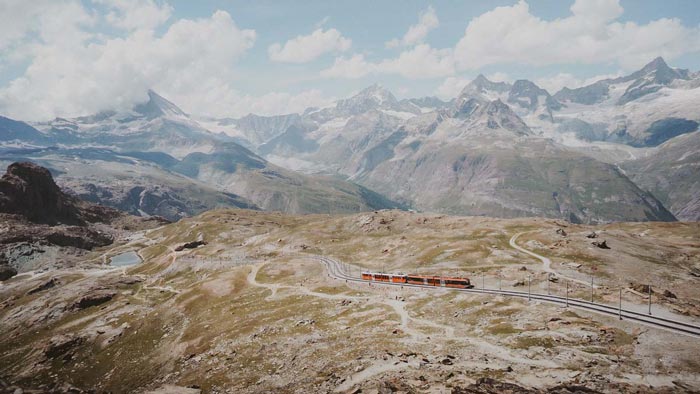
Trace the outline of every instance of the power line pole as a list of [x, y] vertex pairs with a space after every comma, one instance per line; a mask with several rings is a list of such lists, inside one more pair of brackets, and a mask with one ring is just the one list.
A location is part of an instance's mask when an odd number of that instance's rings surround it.
[[551, 273], [548, 273], [547, 284], [547, 294], [550, 295], [550, 285]]
[[619, 320], [622, 320], [622, 288], [620, 288], [619, 291]]
[[567, 279], [566, 284], [566, 306], [568, 309], [569, 305], [569, 282]]
[[651, 303], [652, 291], [651, 284], [649, 284], [648, 287], [648, 314], [650, 315], [652, 314], [651, 309]]
[[591, 303], [593, 302], [594, 296], [593, 278], [593, 274], [591, 272]]
[[532, 300], [531, 299], [531, 277], [532, 276], [528, 275], [528, 301]]

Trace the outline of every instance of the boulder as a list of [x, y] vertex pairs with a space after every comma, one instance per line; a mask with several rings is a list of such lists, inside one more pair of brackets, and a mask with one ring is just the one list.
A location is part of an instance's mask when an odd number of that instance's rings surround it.
[[56, 286], [59, 282], [56, 278], [52, 278], [47, 281], [36, 287], [28, 291], [28, 295], [34, 294], [43, 291], [47, 290]]
[[668, 290], [664, 290], [663, 295], [664, 297], [668, 298], [677, 299], [677, 296], [675, 294]]
[[71, 359], [75, 348], [84, 342], [84, 338], [75, 336], [61, 335], [57, 335], [50, 339], [44, 350], [44, 354], [47, 359], [51, 359], [62, 358], [67, 361]]
[[116, 292], [107, 290], [97, 290], [81, 297], [73, 306], [76, 309], [85, 309], [94, 306], [100, 305], [109, 301], [116, 295]]
[[607, 244], [606, 240], [601, 240], [603, 241], [596, 241], [592, 242], [593, 245], [599, 248], [604, 249], [610, 249], [610, 248]]
[[[635, 291], [641, 294], [646, 295], [648, 294], [650, 289], [648, 284], [642, 284], [631, 282], [630, 284], [630, 288], [631, 288]], [[652, 288], [651, 292], [654, 293], [653, 288]]]
[[0, 264], [0, 281], [3, 281], [11, 278], [16, 275], [17, 275], [17, 270], [11, 266], [6, 264]]
[[180, 245], [175, 248], [175, 251], [182, 251], [186, 249], [194, 249], [200, 246], [208, 244], [207, 243], [207, 242], [199, 240], [197, 241], [187, 242], [187, 243]]

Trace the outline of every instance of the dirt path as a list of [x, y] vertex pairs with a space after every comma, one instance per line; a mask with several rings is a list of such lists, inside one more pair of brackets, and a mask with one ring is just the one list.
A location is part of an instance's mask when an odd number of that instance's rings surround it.
[[[509, 244], [512, 248], [536, 258], [540, 260], [543, 264], [543, 271], [557, 276], [557, 277], [565, 279], [569, 281], [578, 283], [586, 286], [590, 286], [590, 282], [570, 277], [560, 273], [555, 270], [551, 267], [551, 260], [548, 258], [526, 249], [520, 246], [516, 242], [517, 238], [525, 232], [521, 232], [514, 235], [510, 238]], [[599, 286], [595, 285], [592, 287], [596, 288]]]

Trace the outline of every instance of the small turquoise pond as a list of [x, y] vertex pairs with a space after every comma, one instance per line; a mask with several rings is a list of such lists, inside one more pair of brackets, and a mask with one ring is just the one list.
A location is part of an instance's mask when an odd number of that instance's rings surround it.
[[137, 264], [142, 261], [140, 257], [135, 252], [131, 251], [130, 252], [126, 252], [113, 257], [110, 260], [110, 265], [115, 266], [127, 266]]

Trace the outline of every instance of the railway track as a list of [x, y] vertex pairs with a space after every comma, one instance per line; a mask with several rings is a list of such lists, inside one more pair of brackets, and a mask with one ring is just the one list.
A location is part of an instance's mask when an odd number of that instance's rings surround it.
[[679, 333], [700, 339], [700, 326], [674, 319], [651, 315], [609, 305], [582, 300], [558, 296], [509, 290], [487, 289], [480, 289], [476, 288], [464, 289], [402, 283], [381, 282], [369, 281], [353, 276], [345, 271], [343, 263], [327, 257], [317, 256], [316, 258], [326, 266], [329, 276], [336, 279], [350, 282], [373, 283], [379, 285], [439, 289], [477, 294], [508, 296], [539, 301], [588, 311], [603, 315], [617, 317], [649, 326], [663, 329]]

